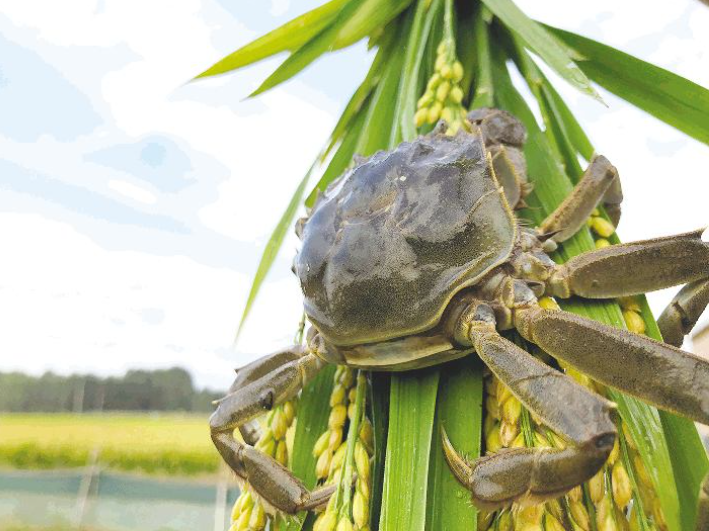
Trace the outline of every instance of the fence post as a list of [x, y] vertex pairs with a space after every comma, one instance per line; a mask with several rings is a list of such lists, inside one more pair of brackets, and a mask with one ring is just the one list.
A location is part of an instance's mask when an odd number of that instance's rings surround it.
[[95, 476], [97, 476], [99, 468], [97, 464], [100, 451], [98, 447], [94, 447], [89, 456], [81, 481], [78, 492], [73, 521], [73, 526], [77, 529], [81, 529], [83, 524], [86, 509], [91, 491], [91, 487]]
[[215, 513], [214, 520], [214, 531], [224, 531], [224, 525], [226, 514], [226, 508], [228, 493], [228, 475], [226, 471], [227, 470], [224, 462], [220, 460], [220, 465], [218, 475], [218, 479], [216, 487]]

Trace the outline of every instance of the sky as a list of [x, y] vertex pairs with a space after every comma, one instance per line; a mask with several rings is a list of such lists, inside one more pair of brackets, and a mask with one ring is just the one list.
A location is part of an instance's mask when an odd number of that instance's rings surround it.
[[[200, 387], [224, 388], [232, 381], [231, 369], [291, 342], [301, 314], [300, 290], [289, 268], [298, 240], [289, 235], [236, 346], [233, 339], [256, 267], [272, 229], [373, 58], [362, 43], [323, 58], [297, 78], [252, 100], [245, 97], [283, 60], [282, 55], [226, 76], [188, 83], [192, 77], [241, 45], [316, 5], [319, 1], [236, 2], [232, 0], [75, 0], [71, 2], [0, 0], [0, 371], [119, 374], [130, 368], [187, 367]], [[626, 198], [619, 234], [626, 241], [691, 230], [707, 224], [709, 149], [605, 92], [607, 108], [558, 81], [557, 85], [599, 150], [619, 168]], [[670, 2], [610, 1], [583, 2], [519, 0], [520, 7], [539, 20], [598, 39], [709, 87], [709, 9], [696, 0]], [[670, 290], [650, 298], [657, 313], [673, 297]]]

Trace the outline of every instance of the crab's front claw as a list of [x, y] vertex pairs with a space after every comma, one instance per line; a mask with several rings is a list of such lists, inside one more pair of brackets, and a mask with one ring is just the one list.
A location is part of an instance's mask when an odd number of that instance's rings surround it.
[[250, 489], [256, 493], [265, 504], [266, 509], [272, 513], [279, 511], [291, 515], [303, 510], [311, 510], [324, 506], [334, 491], [334, 485], [311, 491], [285, 467], [270, 457], [250, 446], [244, 444], [236, 440], [227, 432], [216, 432], [212, 437], [216, 447], [222, 456], [238, 477], [249, 484]]
[[216, 410], [210, 418], [211, 439], [224, 460], [240, 479], [249, 483], [251, 487], [263, 500], [267, 508], [272, 508], [292, 515], [301, 510], [315, 508], [327, 502], [332, 490], [320, 489], [311, 493], [296, 477], [274, 459], [262, 453], [251, 446], [235, 439], [234, 431], [280, 404], [296, 396], [303, 386], [314, 377], [323, 365], [322, 361], [312, 354], [305, 354], [259, 375], [254, 370], [243, 386], [232, 386], [231, 392], [219, 402]]

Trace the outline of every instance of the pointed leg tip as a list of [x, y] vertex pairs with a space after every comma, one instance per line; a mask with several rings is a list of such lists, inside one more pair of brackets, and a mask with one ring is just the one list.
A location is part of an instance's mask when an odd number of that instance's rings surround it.
[[466, 458], [456, 451], [451, 442], [444, 427], [441, 425], [441, 434], [445, 460], [454, 476], [461, 484], [469, 490], [471, 489], [471, 479], [473, 471], [473, 467], [469, 463]]

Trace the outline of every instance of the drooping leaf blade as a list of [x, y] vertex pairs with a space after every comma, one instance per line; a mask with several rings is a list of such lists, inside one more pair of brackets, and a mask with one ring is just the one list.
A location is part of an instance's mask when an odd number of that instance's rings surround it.
[[352, 14], [363, 0], [349, 0], [335, 19], [323, 30], [295, 51], [255, 90], [248, 97], [253, 97], [263, 93], [290, 79], [301, 71], [326, 52], [332, 50], [339, 30], [346, 24]]
[[344, 172], [350, 163], [361, 135], [367, 112], [368, 105], [365, 105], [361, 112], [356, 116], [350, 127], [345, 134], [340, 145], [339, 145], [328, 166], [318, 182], [311, 191], [305, 201], [306, 207], [312, 207], [319, 191], [324, 191], [331, 182]]
[[254, 63], [281, 52], [296, 50], [318, 34], [330, 24], [337, 16], [341, 10], [350, 0], [332, 0], [300, 16], [249, 43], [222, 59], [200, 74], [195, 79], [217, 75], [232, 71]]
[[295, 191], [290, 201], [270, 237], [265, 247], [255, 274], [239, 325], [236, 335], [235, 341], [237, 340], [242, 330], [249, 313], [263, 282], [277, 256], [283, 241], [288, 231], [291, 227], [295, 216], [299, 208], [309, 179], [316, 166], [315, 162], [302, 179]]
[[326, 158], [332, 149], [342, 138], [352, 122], [362, 113], [366, 112], [364, 107], [372, 92], [380, 82], [384, 68], [388, 61], [395, 41], [396, 33], [393, 31], [386, 33], [379, 42], [379, 49], [365, 78], [353, 94], [342, 113], [331, 135], [329, 144], [322, 156]]
[[364, 0], [355, 12], [350, 16], [345, 24], [340, 28], [335, 40], [334, 46], [337, 50], [351, 45], [368, 35], [377, 29], [385, 26], [407, 7], [413, 0]]
[[528, 17], [525, 13], [520, 10], [512, 0], [482, 0], [495, 16], [501, 20], [504, 25], [520, 36], [527, 46], [533, 51], [564, 79], [581, 91], [597, 99], [601, 99], [582, 70], [578, 67], [565, 48], [559, 44], [555, 38], [542, 26]]
[[709, 144], [709, 90], [680, 76], [611, 47], [571, 32], [547, 26], [550, 31], [580, 53], [585, 58], [578, 63], [587, 76], [604, 88], [699, 141]]

